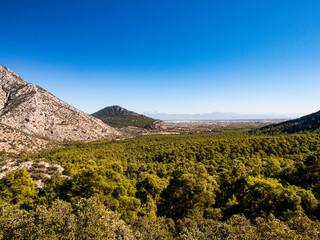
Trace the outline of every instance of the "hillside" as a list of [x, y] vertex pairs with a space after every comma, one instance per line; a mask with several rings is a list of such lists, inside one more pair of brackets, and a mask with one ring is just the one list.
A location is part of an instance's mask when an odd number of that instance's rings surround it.
[[291, 120], [276, 124], [274, 124], [263, 127], [255, 132], [259, 132], [267, 134], [288, 133], [309, 132], [314, 132], [319, 130], [320, 128], [320, 111], [313, 113], [302, 117], [297, 119]]
[[16, 154], [19, 153], [24, 150], [29, 151], [37, 151], [48, 147], [52, 145], [53, 147], [53, 143], [47, 140], [36, 137], [22, 132], [16, 129], [7, 126], [0, 123], [0, 155], [2, 155], [6, 153], [12, 153]]
[[101, 120], [105, 123], [113, 127], [125, 127], [132, 126], [142, 128], [150, 129], [159, 127], [159, 126], [163, 122], [137, 113], [136, 112], [130, 111], [120, 106], [114, 105], [115, 106], [110, 106], [100, 110], [91, 115]]
[[73, 107], [59, 99], [37, 85], [28, 83], [9, 69], [0, 64], [0, 122], [8, 126], [12, 127], [29, 134], [46, 138], [57, 141], [71, 141], [94, 140], [106, 138], [112, 138], [120, 134], [119, 132], [97, 119]]

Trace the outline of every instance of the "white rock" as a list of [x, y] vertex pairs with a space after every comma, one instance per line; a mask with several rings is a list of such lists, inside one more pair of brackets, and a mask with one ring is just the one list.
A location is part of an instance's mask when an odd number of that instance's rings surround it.
[[0, 121], [4, 124], [20, 130], [26, 133], [47, 138], [56, 141], [74, 141], [95, 140], [107, 138], [113, 138], [120, 135], [118, 131], [102, 122], [102, 121], [87, 114], [69, 105], [51, 94], [37, 85], [30, 84], [25, 81], [16, 74], [4, 66], [0, 65]]

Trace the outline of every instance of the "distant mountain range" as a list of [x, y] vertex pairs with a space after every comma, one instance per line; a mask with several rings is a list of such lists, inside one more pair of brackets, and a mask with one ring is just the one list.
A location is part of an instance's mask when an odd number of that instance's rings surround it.
[[91, 115], [101, 120], [105, 123], [113, 127], [127, 127], [132, 126], [147, 129], [151, 129], [159, 127], [162, 123], [163, 122], [137, 113], [126, 109], [120, 106], [116, 105], [112, 106], [110, 106], [100, 110], [95, 113]]
[[0, 65], [0, 122], [6, 125], [19, 130], [25, 133], [57, 141], [73, 141], [94, 140], [106, 138], [112, 138], [121, 134], [118, 131], [104, 123], [100, 120], [85, 113], [69, 105], [35, 84], [28, 83], [12, 71], [4, 66]]
[[276, 124], [269, 125], [261, 128], [257, 130], [253, 130], [253, 132], [258, 132], [266, 134], [288, 133], [310, 132], [319, 131], [320, 131], [320, 111], [313, 113], [302, 117], [297, 119], [291, 120]]
[[241, 114], [229, 112], [217, 112], [198, 114], [169, 114], [163, 113], [145, 112], [144, 114], [149, 117], [157, 119], [160, 119], [164, 121], [185, 120], [225, 120], [254, 119], [290, 119], [295, 118], [300, 116], [296, 114]]

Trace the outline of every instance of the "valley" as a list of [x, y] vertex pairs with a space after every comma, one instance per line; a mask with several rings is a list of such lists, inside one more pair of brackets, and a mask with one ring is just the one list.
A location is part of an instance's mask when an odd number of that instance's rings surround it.
[[298, 119], [187, 120], [163, 121], [144, 116], [116, 105], [104, 108], [91, 116], [69, 105], [38, 86], [27, 82], [7, 68], [0, 66], [1, 98], [0, 123], [0, 239], [175, 239], [179, 240], [204, 239], [320, 239], [320, 226], [319, 222], [320, 202], [319, 179], [320, 159], [319, 111]]
[[232, 130], [243, 130], [254, 129], [285, 121], [285, 119], [251, 119], [247, 120], [246, 119], [242, 120], [183, 120], [165, 121], [166, 125], [167, 124], [165, 129], [168, 133], [172, 132], [173, 133], [185, 134], [204, 133], [208, 133], [217, 131]]

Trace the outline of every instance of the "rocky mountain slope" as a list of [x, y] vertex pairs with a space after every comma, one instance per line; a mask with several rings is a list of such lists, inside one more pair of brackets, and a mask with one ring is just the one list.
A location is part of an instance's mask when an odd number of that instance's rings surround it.
[[57, 141], [71, 141], [94, 140], [106, 138], [112, 138], [120, 134], [117, 130], [107, 125], [100, 120], [89, 115], [69, 105], [51, 94], [37, 85], [28, 83], [9, 69], [1, 65], [0, 66], [0, 122], [6, 125], [17, 129], [29, 134], [43, 137]]
[[22, 132], [18, 130], [7, 126], [0, 123], [0, 156], [7, 153], [12, 153], [16, 154], [19, 153], [24, 150], [28, 151], [36, 151], [56, 145], [54, 143], [44, 139], [38, 138]]
[[93, 116], [100, 119], [105, 123], [113, 127], [127, 127], [132, 126], [140, 128], [149, 129], [154, 129], [159, 128], [161, 127], [163, 123], [161, 120], [157, 120], [137, 113], [132, 111], [130, 111], [120, 106], [116, 105], [112, 106], [110, 106], [100, 110], [97, 112], [92, 114], [92, 117]]
[[320, 131], [320, 111], [313, 113], [302, 117], [297, 119], [291, 120], [276, 124], [269, 125], [261, 128], [258, 131], [262, 133], [270, 134], [283, 133], [294, 133], [303, 132], [310, 131], [308, 132]]

